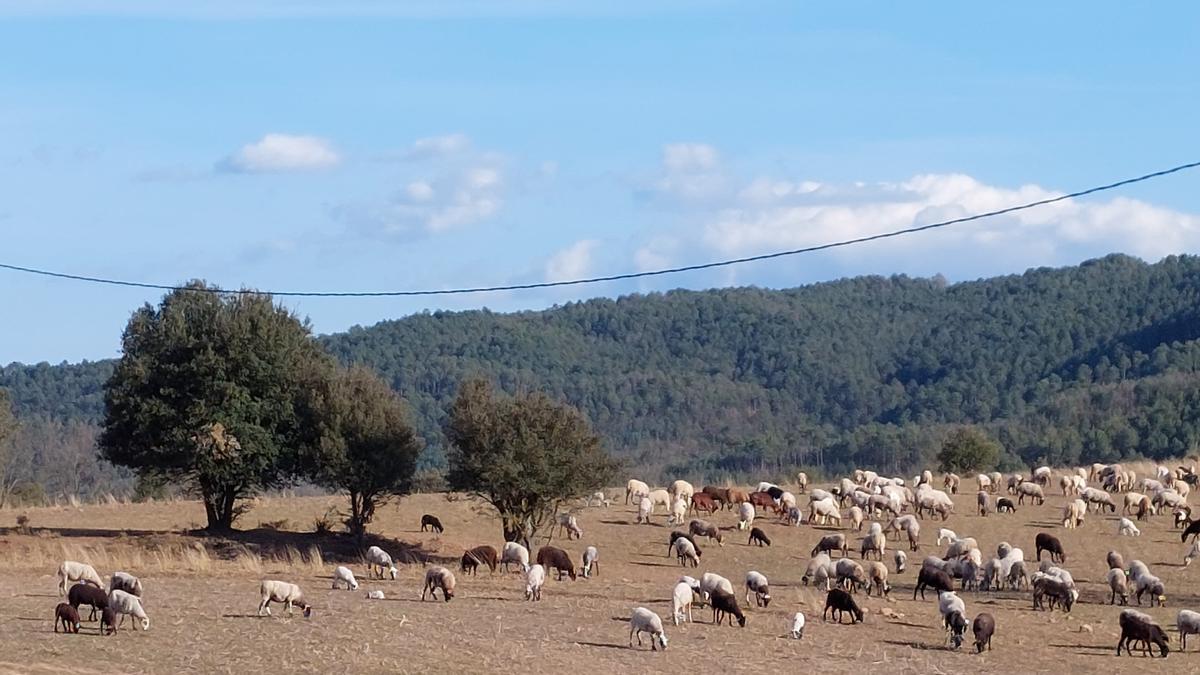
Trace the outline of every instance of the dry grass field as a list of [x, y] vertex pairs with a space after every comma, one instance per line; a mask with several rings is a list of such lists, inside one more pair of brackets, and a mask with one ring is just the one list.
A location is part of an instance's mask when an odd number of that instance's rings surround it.
[[[1193, 580], [1200, 570], [1183, 568], [1184, 547], [1166, 515], [1143, 525], [1141, 538], [1117, 538], [1115, 516], [1090, 515], [1081, 530], [1064, 530], [1058, 520], [1064, 498], [1053, 494], [1042, 507], [1021, 507], [1016, 515], [973, 516], [974, 480], [967, 480], [947, 527], [978, 539], [986, 554], [1004, 539], [1033, 555], [1035, 534], [1046, 529], [1063, 539], [1082, 598], [1071, 615], [1032, 610], [1030, 593], [963, 593], [970, 617], [986, 609], [998, 622], [993, 652], [975, 655], [969, 643], [959, 652], [947, 650], [935, 599], [912, 601], [912, 587], [921, 556], [945, 549], [933, 545], [940, 522], [924, 521], [920, 551], [904, 574], [893, 575], [891, 600], [867, 599], [867, 622], [855, 626], [821, 622], [823, 595], [799, 583], [810, 549], [824, 530], [758, 521], [775, 541], [769, 549], [747, 546], [745, 535], [731, 530], [725, 547], [703, 546], [703, 566], [688, 574], [716, 571], [740, 586], [748, 569], [762, 571], [772, 582], [774, 599], [769, 609], [749, 608], [746, 628], [712, 626], [708, 609], [694, 610], [695, 624], [667, 627], [670, 644], [666, 654], [627, 647], [629, 610], [641, 604], [669, 618], [671, 588], [683, 570], [666, 554], [669, 528], [661, 515], [650, 525], [635, 525], [633, 508], [619, 504], [580, 512], [583, 541], [554, 540], [577, 556], [590, 543], [601, 550], [600, 575], [589, 580], [548, 582], [542, 603], [524, 602], [521, 577], [517, 573], [459, 577], [458, 595], [451, 603], [419, 601], [424, 559], [454, 568], [464, 548], [486, 543], [500, 547], [499, 526], [464, 500], [449, 500], [443, 495], [418, 495], [383, 510], [373, 528], [409, 556], [398, 581], [367, 581], [360, 561], [349, 562], [363, 584], [358, 592], [330, 590], [332, 567], [354, 558], [348, 547], [312, 535], [313, 520], [341, 501], [333, 498], [260, 499], [240, 523], [251, 530], [227, 541], [183, 534], [203, 521], [202, 506], [191, 501], [0, 511], [0, 645], [0, 670], [18, 672], [239, 672], [262, 671], [430, 672], [461, 668], [493, 673], [513, 662], [519, 672], [666, 672], [671, 657], [695, 671], [858, 672], [1057, 672], [1109, 671], [1121, 665], [1152, 673], [1200, 671], [1200, 639], [1188, 654], [1175, 653], [1174, 616], [1178, 608], [1200, 608]], [[142, 576], [151, 630], [100, 637], [90, 622], [80, 636], [54, 634], [51, 614], [57, 601], [55, 569], [63, 557], [91, 561], [105, 577], [119, 568]], [[1119, 609], [1108, 605], [1104, 557], [1110, 548], [1146, 562], [1167, 583], [1168, 608], [1145, 609], [1172, 633], [1172, 655], [1166, 660], [1114, 655]], [[312, 619], [255, 616], [259, 579], [280, 577], [300, 584], [315, 607]], [[438, 514], [447, 528], [442, 536], [417, 531], [422, 513]], [[801, 609], [810, 620], [802, 641], [787, 638], [791, 615]], [[731, 529], [737, 518], [728, 510], [713, 519]], [[366, 601], [365, 591], [378, 588], [386, 592], [385, 601]], [[21, 514], [28, 516], [28, 528], [16, 528]], [[883, 617], [882, 607], [892, 608], [895, 618]]]

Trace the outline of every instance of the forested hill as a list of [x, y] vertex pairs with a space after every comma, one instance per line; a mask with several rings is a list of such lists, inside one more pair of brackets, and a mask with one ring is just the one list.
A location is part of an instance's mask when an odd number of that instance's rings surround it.
[[[651, 476], [658, 470], [681, 475], [766, 472], [802, 464], [841, 468], [860, 463], [906, 470], [927, 460], [950, 424], [973, 423], [986, 427], [1007, 448], [1007, 460], [1072, 463], [1133, 455], [1178, 456], [1194, 451], [1200, 438], [1200, 257], [1171, 257], [1153, 265], [1125, 256], [1112, 256], [1070, 268], [1033, 270], [1024, 274], [950, 285], [929, 279], [863, 277], [785, 290], [746, 288], [597, 299], [536, 312], [501, 314], [484, 311], [428, 313], [320, 338], [341, 361], [366, 363], [381, 371], [414, 406], [423, 434], [435, 448], [440, 444], [440, 419], [463, 377], [492, 377], [506, 389], [541, 389], [583, 408], [612, 448]], [[11, 366], [0, 371], [0, 386], [11, 387], [19, 414], [49, 413], [94, 419], [100, 409], [97, 393], [108, 363], [73, 366]]]

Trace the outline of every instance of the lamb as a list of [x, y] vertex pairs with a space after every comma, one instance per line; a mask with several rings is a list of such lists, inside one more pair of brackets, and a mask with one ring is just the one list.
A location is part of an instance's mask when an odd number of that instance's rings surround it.
[[1056, 537], [1047, 533], [1038, 533], [1035, 539], [1036, 553], [1036, 559], [1040, 561], [1042, 552], [1045, 551], [1049, 552], [1053, 562], [1061, 563], [1066, 561], [1066, 555], [1064, 551], [1060, 540]]
[[607, 508], [611, 505], [611, 500], [607, 496], [603, 490], [595, 492], [587, 498], [585, 503], [587, 507], [592, 507], [598, 505]]
[[625, 503], [629, 505], [631, 497], [636, 500], [649, 495], [650, 489], [647, 484], [639, 480], [634, 479], [630, 479], [627, 483], [625, 495]]
[[1118, 529], [1118, 534], [1121, 536], [1140, 536], [1141, 533], [1139, 528], [1131, 521], [1128, 518], [1122, 517], [1119, 522]]
[[461, 569], [464, 574], [476, 574], [479, 564], [486, 564], [494, 574], [500, 563], [500, 555], [495, 548], [488, 545], [483, 545], [464, 551], [461, 561]]
[[582, 555], [582, 563], [580, 575], [589, 579], [593, 572], [598, 575], [599, 574], [598, 553], [598, 549], [594, 546], [588, 546], [584, 551]]
[[674, 588], [672, 599], [673, 619], [674, 625], [678, 626], [681, 621], [692, 622], [692, 606], [694, 599], [693, 586], [685, 581], [679, 581]]
[[529, 559], [530, 561], [529, 552], [522, 544], [515, 542], [505, 542], [501, 553], [500, 564], [504, 565], [506, 573], [509, 569], [509, 564], [515, 564], [519, 565], [522, 572], [526, 572], [530, 569]]
[[753, 523], [756, 513], [753, 505], [749, 502], [744, 502], [739, 505], [739, 516], [738, 529], [743, 530], [747, 529]]
[[689, 561], [693, 567], [698, 567], [700, 560], [700, 553], [696, 547], [689, 538], [683, 537], [679, 537], [673, 543], [673, 547], [678, 561], [681, 566], [685, 566]]
[[[139, 621], [143, 631], [149, 630], [150, 621], [142, 606], [140, 598], [121, 590], [114, 590], [109, 595], [108, 608], [120, 616], [117, 628], [122, 624], [126, 615], [132, 616]], [[309, 614], [306, 609], [306, 616]]]
[[95, 620], [97, 611], [102, 610], [108, 606], [108, 595], [104, 590], [86, 583], [79, 583], [72, 586], [68, 594], [68, 602], [72, 608], [78, 609], [82, 605], [90, 605], [91, 609], [89, 620]]
[[368, 574], [369, 578], [373, 578], [378, 567], [378, 575], [381, 580], [384, 576], [384, 570], [386, 569], [392, 580], [396, 580], [398, 572], [390, 555], [378, 546], [371, 546], [365, 554], [365, 558], [368, 564]]
[[733, 594], [722, 589], [715, 589], [710, 596], [710, 603], [713, 613], [713, 625], [720, 625], [728, 615], [730, 627], [732, 627], [735, 616], [740, 627], [746, 627], [746, 617], [736, 602], [736, 598]]
[[1181, 651], [1186, 651], [1186, 637], [1191, 634], [1200, 634], [1200, 613], [1186, 609], [1178, 611], [1176, 625], [1179, 632], [1181, 645]]
[[96, 570], [89, 564], [72, 561], [64, 561], [60, 566], [57, 573], [58, 577], [58, 587], [60, 596], [66, 595], [68, 582], [77, 581], [90, 584], [102, 589], [104, 585]]
[[[686, 517], [689, 509], [688, 502], [680, 498], [676, 498], [672, 504], [669, 521], [670, 524], [682, 524]], [[582, 536], [581, 530], [578, 536]]]
[[1121, 628], [1121, 634], [1117, 647], [1118, 657], [1123, 646], [1131, 656], [1132, 652], [1130, 642], [1141, 642], [1148, 646], [1152, 644], [1159, 647], [1160, 655], [1165, 658], [1169, 654], [1168, 637], [1161, 627], [1154, 623], [1151, 617], [1136, 610], [1128, 609], [1122, 611], [1119, 617], [1119, 624]]
[[660, 617], [650, 610], [643, 607], [637, 607], [632, 612], [630, 620], [630, 630], [629, 645], [632, 649], [634, 636], [637, 635], [638, 645], [642, 645], [641, 633], [649, 633], [651, 637], [651, 646], [653, 651], [657, 651], [658, 647], [667, 648], [668, 640]]
[[117, 590], [123, 590], [141, 598], [144, 590], [140, 579], [131, 574], [117, 570], [110, 579], [108, 591]]
[[814, 556], [818, 553], [840, 550], [844, 558], [847, 554], [848, 548], [846, 537], [841, 533], [824, 536], [812, 550], [809, 556]]
[[993, 616], [989, 613], [984, 612], [976, 616], [972, 624], [972, 630], [974, 637], [974, 641], [977, 653], [982, 653], [985, 647], [991, 652], [991, 639], [995, 630], [995, 621]]
[[529, 568], [525, 575], [525, 600], [541, 601], [541, 591], [546, 579], [546, 572], [545, 567], [539, 564], [535, 564]]
[[54, 632], [58, 634], [60, 625], [65, 633], [79, 633], [81, 621], [77, 610], [68, 603], [59, 603], [55, 609], [55, 617]]
[[958, 536], [954, 531], [944, 528], [939, 528], [938, 535], [935, 545], [940, 546], [944, 541], [948, 542], [952, 542], [960, 538]]
[[718, 527], [706, 521], [700, 520], [692, 520], [689, 524], [689, 532], [695, 536], [704, 536], [712, 540], [717, 541], [719, 545], [723, 546], [723, 538]]
[[906, 565], [907, 556], [904, 550], [896, 549], [893, 555], [896, 574], [904, 572]]
[[442, 523], [436, 516], [429, 514], [424, 514], [421, 519], [421, 531], [425, 532], [427, 528], [440, 535], [444, 530]]
[[1127, 604], [1128, 588], [1127, 578], [1123, 570], [1119, 568], [1112, 568], [1108, 570], [1106, 577], [1111, 590], [1110, 604], [1115, 604], [1119, 595], [1122, 606]]
[[755, 527], [750, 530], [748, 544], [754, 544], [760, 546], [771, 546], [771, 540], [760, 528]]
[[[299, 607], [303, 612], [305, 618], [309, 618], [313, 608], [305, 599], [299, 586], [288, 582], [273, 580], [263, 580], [260, 585], [260, 595], [261, 599], [258, 612], [259, 616], [271, 616], [271, 610], [269, 606], [270, 602], [278, 602], [283, 603], [286, 611], [290, 616], [293, 606]], [[149, 620], [145, 620], [146, 626]]]
[[449, 602], [454, 596], [456, 580], [452, 572], [447, 568], [440, 566], [433, 566], [427, 570], [421, 598], [424, 602], [427, 592], [432, 599], [436, 601], [436, 590], [442, 590], [444, 602]]
[[372, 590], [367, 593], [365, 597], [372, 600], [381, 600], [385, 599], [385, 593], [381, 590]]
[[875, 561], [870, 561], [865, 563], [866, 567], [865, 569], [868, 581], [867, 591], [867, 595], [871, 594], [872, 590], [877, 590], [880, 597], [884, 597], [890, 595], [890, 587], [887, 582], [888, 576], [888, 572], [886, 567], [883, 563]]
[[1189, 536], [1195, 537], [1200, 536], [1200, 520], [1196, 520], [1187, 525], [1186, 529], [1181, 533], [1181, 542], [1186, 542]]
[[849, 593], [839, 588], [829, 590], [823, 614], [823, 620], [827, 620], [826, 615], [831, 615], [840, 625], [843, 614], [849, 612], [852, 619], [852, 624], [864, 621], [864, 612]]
[[359, 585], [353, 573], [348, 567], [342, 566], [335, 567], [332, 585], [332, 589], [338, 589], [340, 585], [344, 583], [347, 590], [357, 590]]
[[949, 575], [943, 570], [923, 565], [918, 574], [917, 584], [914, 588], [913, 600], [915, 600], [919, 591], [923, 600], [925, 596], [924, 589], [929, 588], [939, 592], [949, 591], [953, 591], [953, 582]]
[[536, 562], [543, 565], [547, 570], [554, 569], [558, 572], [557, 580], [561, 581], [565, 572], [573, 582], [577, 577], [570, 555], [563, 549], [551, 546], [543, 546], [538, 551], [536, 558]]
[[1015, 514], [1016, 512], [1015, 506], [1011, 499], [1005, 497], [997, 498], [996, 509], [996, 513], [1011, 513]]
[[954, 649], [958, 649], [961, 645], [967, 625], [965, 611], [965, 603], [954, 591], [939, 592], [939, 611], [943, 618], [943, 622], [948, 634], [948, 640]]
[[638, 509], [635, 523], [641, 523], [650, 524], [650, 516], [653, 510], [653, 503], [649, 497], [643, 496], [638, 503]]
[[791, 632], [791, 637], [794, 639], [801, 639], [803, 636], [803, 630], [806, 622], [804, 614], [801, 612], [796, 612], [793, 617]]
[[746, 602], [749, 603], [751, 593], [753, 593], [757, 607], [767, 607], [771, 599], [767, 577], [756, 571], [751, 571], [747, 573], [745, 581], [746, 593]]

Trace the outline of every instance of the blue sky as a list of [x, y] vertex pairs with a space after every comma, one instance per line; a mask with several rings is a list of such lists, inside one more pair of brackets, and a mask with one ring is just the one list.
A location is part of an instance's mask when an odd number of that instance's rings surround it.
[[[796, 247], [988, 210], [1196, 159], [1200, 6], [1179, 2], [1128, 8], [1121, 3], [820, 3], [638, 2], [585, 9], [581, 3], [221, 1], [197, 4], [138, 1], [0, 1], [0, 262], [139, 281], [174, 283], [198, 276], [222, 285], [287, 290], [401, 290], [527, 282], [640, 270]], [[938, 274], [960, 280], [1070, 263], [1120, 250], [1151, 260], [1200, 250], [1200, 174], [1184, 174], [1098, 198], [887, 243], [667, 279], [533, 292], [418, 299], [287, 299], [323, 333], [433, 309], [535, 308], [601, 295], [739, 284], [785, 287], [861, 273]], [[0, 273], [0, 363], [95, 359], [116, 355], [129, 312], [162, 294]]]

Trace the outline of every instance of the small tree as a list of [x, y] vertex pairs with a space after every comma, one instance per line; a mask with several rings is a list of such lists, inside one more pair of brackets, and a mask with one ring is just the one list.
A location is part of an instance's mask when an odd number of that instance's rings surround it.
[[311, 337], [308, 326], [265, 294], [222, 294], [197, 281], [167, 295], [157, 308], [147, 304], [133, 314], [123, 335], [123, 354], [105, 388], [105, 417], [98, 445], [104, 458], [139, 472], [194, 488], [204, 500], [209, 529], [230, 529], [238, 513], [236, 501], [261, 489], [285, 485], [295, 476], [303, 444], [315, 437], [309, 416], [299, 414], [307, 393], [332, 372], [332, 362]]
[[554, 401], [538, 392], [511, 397], [495, 394], [489, 384], [480, 380], [471, 380], [461, 387], [444, 429], [450, 445], [448, 481], [452, 489], [464, 491], [488, 503], [500, 516], [505, 541], [522, 541], [527, 547], [539, 530], [552, 524], [554, 516], [565, 502], [581, 497], [607, 484], [615, 473], [618, 464], [602, 449], [600, 440], [578, 409]]
[[315, 483], [331, 489], [347, 491], [350, 503], [350, 512], [346, 522], [350, 532], [361, 540], [377, 509], [393, 497], [406, 494], [410, 491], [417, 458], [422, 444], [411, 425], [406, 404], [384, 382], [367, 369], [356, 367], [340, 373], [319, 391], [315, 406], [320, 438], [309, 472]]
[[981, 431], [973, 427], [963, 427], [952, 432], [943, 443], [942, 447], [937, 456], [941, 471], [963, 474], [980, 470], [994, 468], [1002, 451], [1000, 445]]

